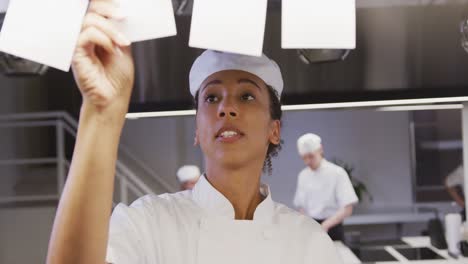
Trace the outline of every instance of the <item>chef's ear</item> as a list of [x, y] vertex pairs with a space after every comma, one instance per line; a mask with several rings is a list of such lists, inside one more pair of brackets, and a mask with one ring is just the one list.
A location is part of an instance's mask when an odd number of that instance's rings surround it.
[[273, 120], [271, 126], [271, 130], [269, 138], [269, 141], [273, 144], [277, 145], [280, 144], [281, 138], [281, 121], [279, 120]]

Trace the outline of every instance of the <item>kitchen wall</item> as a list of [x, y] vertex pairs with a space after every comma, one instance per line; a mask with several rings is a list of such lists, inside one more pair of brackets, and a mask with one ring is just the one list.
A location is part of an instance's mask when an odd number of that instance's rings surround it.
[[47, 207], [40, 207], [6, 208], [1, 208], [0, 213], [0, 263], [5, 264], [30, 263], [45, 263], [48, 243], [55, 213], [55, 208], [51, 206]]
[[[20, 207], [0, 207], [0, 263], [5, 264], [28, 263], [45, 263], [48, 242], [55, 212], [55, 205], [42, 205], [34, 207], [27, 205]], [[0, 74], [0, 115], [27, 112], [34, 112], [47, 110], [48, 96], [48, 86], [45, 80], [39, 77], [23, 78], [6, 77]], [[44, 135], [44, 131], [34, 131], [22, 129], [10, 129], [0, 128], [0, 160], [9, 159], [38, 157], [49, 150], [49, 137]], [[29, 184], [23, 185], [20, 182], [34, 182], [34, 178], [45, 171], [36, 171], [37, 168], [32, 168], [9, 166], [0, 166], [0, 196], [3, 197], [15, 194], [20, 186], [33, 186]], [[38, 184], [34, 186], [39, 191], [42, 185]], [[25, 171], [29, 174], [19, 174]]]
[[[13, 78], [0, 75], [0, 115], [27, 112], [43, 111], [47, 102], [47, 98], [46, 87], [44, 79], [35, 77], [27, 78]], [[17, 128], [13, 129], [0, 127], [0, 160], [19, 158], [29, 158], [39, 154], [37, 150], [46, 149], [48, 143], [46, 139], [42, 140], [37, 140], [37, 135], [23, 129]], [[0, 196], [5, 196], [13, 193], [13, 185], [18, 179], [16, 175], [19, 169], [18, 167], [0, 166]]]
[[[50, 69], [44, 76], [6, 76], [0, 73], [0, 115], [4, 115], [50, 111], [65, 110], [71, 113], [77, 113], [82, 98], [77, 97], [78, 92], [72, 81], [71, 73], [64, 73]], [[50, 157], [55, 155], [55, 132], [54, 128], [8, 128], [0, 127], [0, 160], [29, 158]], [[11, 185], [24, 180], [29, 182], [28, 176], [23, 174], [19, 177], [16, 176], [20, 170], [27, 170], [31, 173], [39, 167], [27, 166], [20, 167], [10, 166], [0, 166], [0, 196], [5, 196], [14, 192]]]

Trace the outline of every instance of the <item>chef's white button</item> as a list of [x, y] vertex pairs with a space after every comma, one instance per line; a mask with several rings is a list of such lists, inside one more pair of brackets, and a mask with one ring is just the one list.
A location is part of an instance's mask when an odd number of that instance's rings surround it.
[[273, 231], [271, 230], [264, 230], [263, 233], [263, 237], [268, 240], [272, 239], [273, 237]]

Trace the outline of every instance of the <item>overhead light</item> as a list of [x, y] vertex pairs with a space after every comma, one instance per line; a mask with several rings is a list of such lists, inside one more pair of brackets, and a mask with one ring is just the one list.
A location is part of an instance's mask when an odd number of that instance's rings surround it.
[[300, 60], [306, 64], [310, 65], [311, 64], [331, 62], [342, 61], [348, 56], [350, 50], [344, 49], [298, 49], [297, 52]]
[[463, 149], [463, 141], [461, 140], [439, 140], [437, 141], [424, 141], [420, 143], [420, 147], [424, 149], [429, 149], [448, 150], [452, 150]]
[[[416, 99], [383, 100], [377, 101], [345, 102], [335, 103], [301, 104], [303, 105], [282, 105], [282, 111], [318, 110], [337, 109], [373, 107], [381, 107], [376, 110], [385, 111], [391, 111], [393, 110], [381, 110], [384, 109], [392, 109], [391, 106], [395, 109], [400, 109], [392, 111], [402, 111], [403, 107], [413, 107], [413, 109], [420, 107], [421, 109], [416, 110], [430, 110], [427, 108], [432, 107], [432, 109], [460, 109], [464, 106], [460, 104], [436, 105], [429, 105], [427, 104], [463, 102], [468, 101], [468, 96], [463, 97], [428, 98]], [[126, 116], [127, 119], [134, 119], [152, 117], [163, 117], [186, 116], [196, 115], [196, 110], [178, 110], [176, 111], [166, 111], [148, 112], [128, 113]], [[399, 108], [394, 107], [399, 106]]]
[[355, 108], [370, 107], [389, 106], [406, 105], [429, 104], [440, 103], [461, 102], [468, 101], [468, 96], [461, 97], [452, 97], [432, 98], [410, 99], [387, 100], [371, 101], [351, 102], [329, 103], [312, 104], [294, 105], [286, 105], [281, 108], [285, 111], [310, 110], [327, 109]]
[[184, 116], [188, 116], [195, 115], [197, 111], [193, 110], [178, 110], [176, 111], [166, 111], [148, 112], [128, 113], [126, 114], [126, 118], [129, 119], [135, 119], [151, 117], [163, 117]]
[[356, 0], [356, 4], [357, 8], [377, 8], [390, 7], [423, 6], [440, 6], [452, 4], [458, 4], [462, 5], [468, 2], [465, 0], [459, 0], [455, 1], [451, 0], [395, 0], [391, 1], [385, 0]]
[[458, 109], [462, 109], [464, 105], [460, 104], [446, 104], [442, 105], [414, 105], [400, 106], [396, 106], [380, 107], [375, 110], [379, 111], [411, 111], [432, 110], [441, 110]]

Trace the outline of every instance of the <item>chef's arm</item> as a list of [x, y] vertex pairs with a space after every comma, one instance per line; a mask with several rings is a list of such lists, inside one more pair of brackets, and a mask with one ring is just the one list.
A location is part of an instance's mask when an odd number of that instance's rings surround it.
[[110, 18], [117, 18], [117, 8], [111, 0], [91, 0], [78, 41], [73, 60], [73, 71], [77, 85], [83, 96], [83, 101], [80, 114], [77, 136], [72, 161], [68, 176], [58, 207], [49, 244], [47, 259], [47, 264], [101, 264], [105, 261], [114, 186], [114, 179], [119, 141], [130, 99], [134, 75], [134, 67], [130, 48], [127, 41], [119, 40], [119, 34], [111, 23]]
[[340, 208], [334, 215], [328, 218], [323, 222], [322, 223], [322, 227], [327, 231], [333, 227], [343, 222], [345, 218], [351, 215], [353, 210], [353, 204], [349, 204], [344, 207]]
[[460, 207], [464, 208], [465, 206], [465, 202], [463, 198], [459, 193], [456, 187], [453, 187], [447, 186], [447, 190], [449, 194], [452, 198]]
[[72, 164], [57, 212], [49, 247], [47, 264], [60, 263], [104, 263], [112, 204], [112, 196], [114, 183], [115, 167], [118, 143], [123, 120], [115, 121], [103, 121], [99, 115], [95, 113], [85, 103], [82, 107], [77, 139]]

